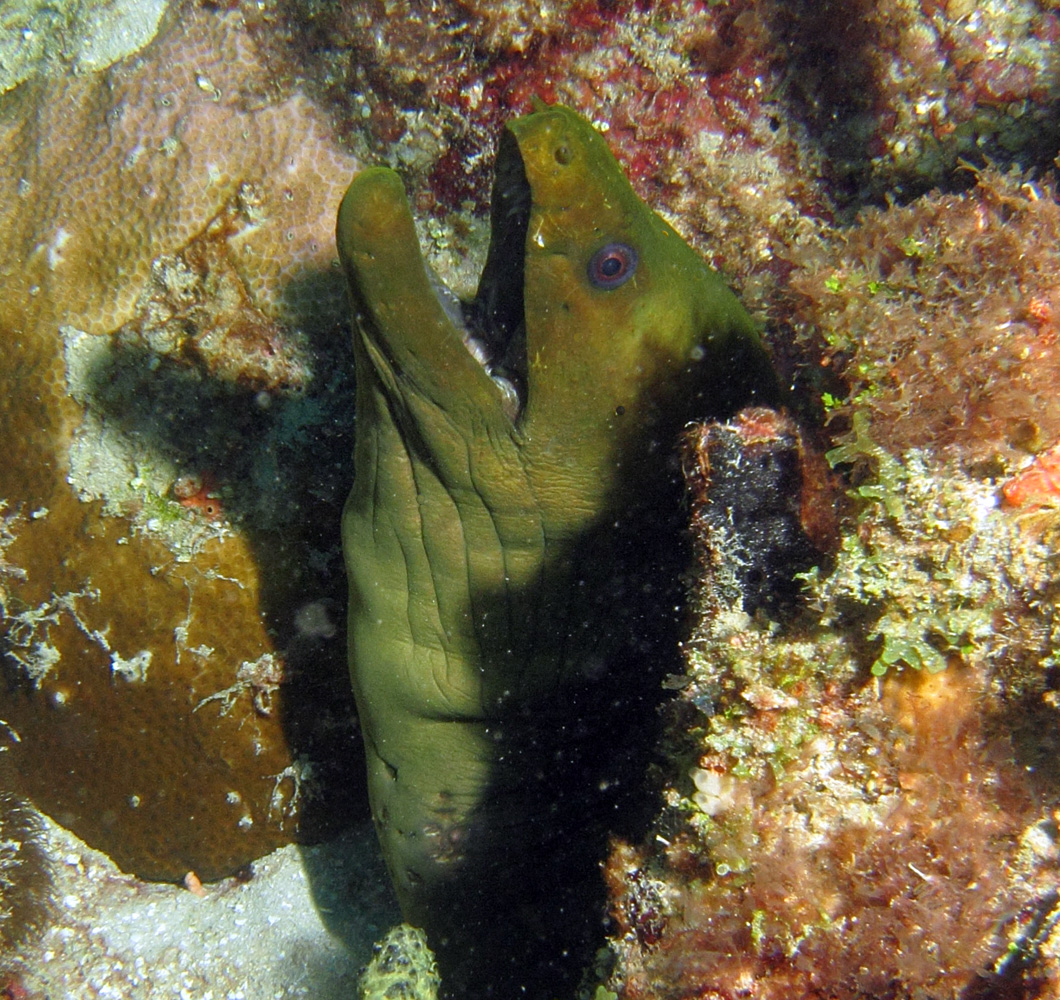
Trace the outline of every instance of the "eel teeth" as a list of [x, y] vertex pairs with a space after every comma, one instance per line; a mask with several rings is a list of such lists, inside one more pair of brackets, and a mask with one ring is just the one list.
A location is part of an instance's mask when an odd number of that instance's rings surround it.
[[498, 150], [491, 204], [491, 238], [486, 260], [475, 296], [469, 301], [462, 301], [431, 271], [430, 276], [436, 294], [448, 318], [460, 332], [466, 348], [491, 378], [500, 391], [505, 412], [515, 422], [525, 407], [527, 382], [524, 301], [524, 281], [525, 243], [531, 207], [532, 195], [519, 149], [514, 137], [504, 133]]

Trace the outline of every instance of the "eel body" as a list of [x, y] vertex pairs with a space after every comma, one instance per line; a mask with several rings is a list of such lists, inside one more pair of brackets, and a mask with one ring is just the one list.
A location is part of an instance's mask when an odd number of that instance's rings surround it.
[[598, 867], [606, 830], [620, 824], [634, 792], [662, 672], [673, 668], [680, 614], [680, 484], [673, 456], [677, 435], [690, 418], [727, 416], [747, 402], [773, 399], [776, 381], [751, 319], [718, 275], [636, 196], [600, 134], [573, 111], [555, 105], [510, 122], [500, 139], [492, 204], [490, 249], [474, 301], [458, 302], [424, 264], [401, 180], [390, 169], [370, 168], [355, 177], [339, 210], [337, 236], [354, 312], [357, 399], [354, 483], [343, 514], [342, 533], [349, 583], [349, 661], [366, 748], [373, 817], [404, 916], [427, 931], [451, 996], [551, 997], [570, 991], [600, 931]]

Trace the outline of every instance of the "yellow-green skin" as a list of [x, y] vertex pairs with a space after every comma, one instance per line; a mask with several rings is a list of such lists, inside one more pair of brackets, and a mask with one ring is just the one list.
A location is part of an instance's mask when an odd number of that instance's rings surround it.
[[[608, 775], [608, 760], [621, 760], [624, 727], [643, 703], [649, 716], [660, 662], [646, 662], [676, 635], [673, 582], [682, 551], [671, 526], [679, 495], [671, 459], [676, 435], [691, 418], [730, 413], [745, 401], [772, 396], [776, 384], [750, 318], [721, 280], [675, 232], [637, 197], [597, 130], [567, 108], [550, 107], [511, 122], [501, 143], [517, 143], [532, 196], [525, 248], [526, 400], [516, 417], [492, 378], [471, 355], [432, 290], [400, 179], [388, 168], [365, 169], [351, 184], [339, 210], [337, 239], [353, 303], [357, 389], [355, 479], [341, 523], [349, 584], [349, 662], [366, 746], [372, 813], [405, 919], [426, 929], [446, 980], [463, 981], [462, 996], [546, 995], [563, 987], [563, 975], [549, 976], [550, 959], [527, 958], [517, 940], [554, 937], [563, 952], [564, 907], [543, 916], [548, 899], [562, 897], [571, 873], [562, 862], [551, 875], [549, 856], [578, 850], [579, 813], [587, 829], [602, 825], [593, 811], [595, 791], [631, 777]], [[634, 277], [611, 291], [592, 286], [586, 268], [595, 250], [615, 240], [634, 247], [639, 257]], [[494, 975], [488, 964], [503, 961], [508, 938], [516, 969]], [[593, 857], [577, 862], [592, 876]], [[637, 579], [663, 572], [670, 580]]]

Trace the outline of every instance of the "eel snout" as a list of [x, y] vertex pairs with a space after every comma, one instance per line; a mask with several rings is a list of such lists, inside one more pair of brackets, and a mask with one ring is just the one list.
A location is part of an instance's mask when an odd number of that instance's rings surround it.
[[[498, 155], [498, 179], [494, 186], [490, 246], [474, 299], [462, 302], [428, 264], [422, 255], [406, 193], [398, 175], [387, 168], [369, 168], [356, 177], [340, 207], [338, 229], [339, 250], [348, 274], [363, 275], [366, 269], [386, 271], [392, 278], [416, 276], [412, 283], [418, 294], [424, 281], [438, 310], [433, 325], [448, 327], [495, 385], [505, 412], [514, 423], [525, 408], [527, 383], [523, 277], [525, 253], [524, 247], [531, 195], [517, 144], [507, 136]], [[361, 309], [359, 321], [380, 327], [388, 321], [385, 304], [369, 297], [378, 290], [351, 281], [351, 293]], [[407, 295], [395, 296], [395, 302], [406, 303]]]

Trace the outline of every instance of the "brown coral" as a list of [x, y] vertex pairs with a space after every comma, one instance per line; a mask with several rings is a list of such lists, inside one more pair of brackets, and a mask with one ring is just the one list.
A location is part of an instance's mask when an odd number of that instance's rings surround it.
[[[338, 482], [329, 490], [331, 455], [342, 452], [341, 425], [323, 402], [315, 365], [325, 368], [343, 297], [332, 268], [334, 207], [357, 164], [329, 139], [326, 121], [297, 89], [277, 87], [235, 14], [188, 4], [173, 13], [150, 46], [101, 72], [59, 76], [43, 71], [0, 98], [0, 267], [6, 291], [0, 306], [5, 392], [0, 404], [0, 435], [5, 453], [2, 603], [5, 678], [0, 715], [6, 722], [1, 778], [130, 870], [155, 878], [223, 875], [295, 834], [312, 775], [328, 772], [303, 755], [324, 744], [341, 772], [351, 737], [348, 706], [332, 692], [345, 675], [340, 649], [321, 660], [318, 640], [296, 629], [297, 610], [308, 601], [338, 602], [342, 582], [332, 537], [316, 525], [337, 522]], [[216, 478], [224, 516], [210, 521], [170, 500], [172, 484], [190, 468]], [[255, 688], [239, 679], [266, 660], [284, 665], [264, 713]]]

